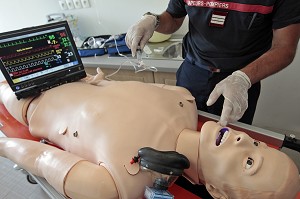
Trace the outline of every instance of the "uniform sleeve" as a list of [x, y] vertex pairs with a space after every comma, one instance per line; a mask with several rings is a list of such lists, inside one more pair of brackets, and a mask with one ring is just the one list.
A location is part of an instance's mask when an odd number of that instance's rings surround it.
[[184, 0], [170, 0], [166, 11], [173, 17], [176, 18], [181, 18], [186, 16], [187, 14], [185, 7], [185, 5]]
[[300, 23], [300, 0], [277, 0], [274, 6], [273, 19], [273, 29], [279, 29], [287, 26], [293, 24]]

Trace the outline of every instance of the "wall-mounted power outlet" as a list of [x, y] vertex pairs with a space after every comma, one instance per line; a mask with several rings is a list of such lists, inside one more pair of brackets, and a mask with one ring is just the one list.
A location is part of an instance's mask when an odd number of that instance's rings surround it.
[[66, 0], [66, 2], [69, 10], [70, 9], [74, 9], [75, 7], [73, 1], [74, 0]]
[[82, 3], [83, 8], [89, 8], [90, 6], [89, 0], [81, 0], [81, 5]]
[[73, 0], [74, 5], [76, 9], [78, 9], [82, 8], [81, 1], [79, 0]]
[[67, 10], [68, 8], [68, 7], [65, 0], [60, 0], [59, 3], [61, 10]]
[[58, 2], [60, 6], [61, 10], [75, 9], [88, 8], [90, 7], [90, 3], [89, 0], [58, 0]]

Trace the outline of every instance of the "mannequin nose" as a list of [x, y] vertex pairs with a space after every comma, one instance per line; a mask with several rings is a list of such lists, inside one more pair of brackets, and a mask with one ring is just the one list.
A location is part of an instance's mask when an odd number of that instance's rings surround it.
[[253, 142], [251, 142], [250, 137], [244, 134], [238, 134], [240, 135], [236, 135], [235, 138], [235, 144], [238, 145], [253, 144]]

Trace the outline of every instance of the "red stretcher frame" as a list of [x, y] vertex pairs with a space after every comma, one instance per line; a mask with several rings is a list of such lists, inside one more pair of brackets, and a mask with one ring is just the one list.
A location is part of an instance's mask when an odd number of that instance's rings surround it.
[[[30, 133], [28, 128], [20, 123], [11, 116], [3, 105], [1, 103], [0, 108], [0, 129], [7, 137], [12, 138], [19, 138], [37, 141], [39, 142], [42, 139], [35, 137], [33, 137]], [[232, 127], [237, 130], [241, 130], [249, 134], [256, 139], [255, 136], [262, 139], [258, 139], [267, 143], [273, 147], [278, 149], [278, 140], [276, 136], [275, 137], [270, 135], [270, 131], [268, 135], [264, 134], [262, 136], [257, 132], [258, 128], [253, 129], [251, 128], [243, 128], [243, 125], [233, 125]], [[175, 199], [205, 199], [195, 195], [192, 193], [175, 184], [168, 190], [173, 194]], [[199, 130], [203, 124], [207, 121], [212, 120], [217, 120], [217, 116], [216, 116], [199, 111], [198, 128]], [[300, 191], [299, 193], [295, 199], [300, 199]], [[270, 144], [265, 138], [269, 138]], [[260, 130], [264, 131], [263, 129]]]

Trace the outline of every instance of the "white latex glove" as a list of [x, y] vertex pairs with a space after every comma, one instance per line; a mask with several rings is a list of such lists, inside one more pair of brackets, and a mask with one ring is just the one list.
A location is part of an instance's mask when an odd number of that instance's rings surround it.
[[131, 49], [133, 58], [139, 45], [140, 49], [143, 49], [145, 45], [152, 36], [155, 30], [156, 21], [156, 17], [151, 15], [145, 15], [135, 24], [130, 27], [127, 32], [125, 39], [127, 46]]
[[240, 71], [235, 71], [229, 76], [217, 84], [214, 89], [211, 93], [207, 102], [207, 106], [210, 106], [216, 102], [220, 95], [223, 95], [225, 99], [224, 102], [222, 112], [219, 123], [223, 126], [226, 126], [228, 123], [237, 121], [241, 118], [248, 107], [248, 89], [252, 86], [249, 78], [244, 72]]

